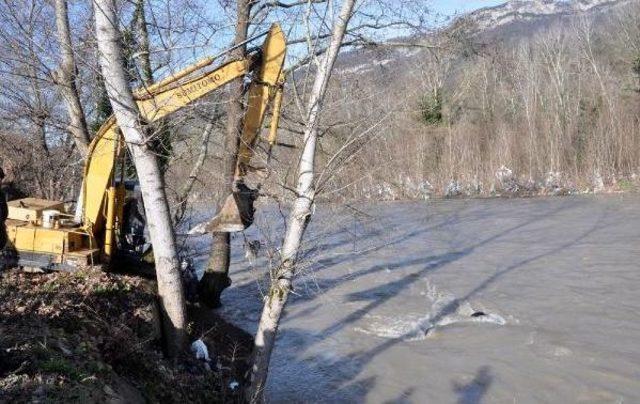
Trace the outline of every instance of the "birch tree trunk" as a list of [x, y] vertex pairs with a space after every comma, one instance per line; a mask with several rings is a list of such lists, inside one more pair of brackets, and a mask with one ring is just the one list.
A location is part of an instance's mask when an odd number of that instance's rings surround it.
[[[226, 196], [233, 192], [240, 134], [242, 130], [243, 102], [244, 90], [243, 79], [239, 78], [230, 84], [230, 99], [227, 109], [227, 125], [224, 139], [223, 168], [224, 191], [217, 203], [218, 211], [222, 206]], [[206, 270], [200, 285], [201, 300], [211, 307], [220, 307], [220, 296], [223, 290], [231, 284], [229, 276], [230, 254], [230, 233], [225, 232], [213, 233], [211, 252]], [[237, 17], [234, 44], [239, 44], [247, 40], [252, 0], [236, 0]], [[230, 59], [241, 59], [246, 57], [247, 45], [242, 45], [230, 53]]]
[[318, 134], [317, 129], [329, 80], [344, 38], [345, 32], [353, 12], [356, 0], [344, 0], [338, 18], [333, 27], [330, 44], [317, 69], [312, 90], [307, 106], [307, 117], [304, 133], [304, 144], [302, 154], [299, 160], [296, 191], [297, 195], [294, 205], [289, 217], [289, 224], [286, 231], [281, 254], [281, 264], [271, 282], [269, 294], [266, 298], [254, 344], [254, 354], [250, 385], [247, 399], [252, 402], [262, 402], [268, 373], [268, 368], [281, 317], [292, 287], [292, 282], [296, 272], [297, 257], [300, 250], [302, 240], [312, 214], [312, 208], [315, 197], [315, 162], [317, 138]]
[[55, 0], [55, 14], [58, 40], [60, 48], [61, 58], [61, 63], [59, 69], [55, 74], [55, 81], [60, 87], [67, 108], [69, 120], [69, 125], [68, 130], [73, 136], [76, 147], [83, 157], [86, 157], [90, 140], [88, 128], [84, 111], [80, 99], [78, 91], [76, 77], [77, 70], [73, 48], [69, 24], [67, 0]]
[[163, 315], [163, 322], [169, 357], [177, 355], [186, 344], [186, 318], [185, 301], [170, 211], [165, 192], [162, 176], [156, 156], [149, 147], [143, 128], [139, 119], [139, 113], [124, 70], [122, 47], [114, 0], [94, 0], [97, 38], [100, 63], [110, 101], [118, 124], [130, 149], [140, 182], [151, 239], [154, 249], [158, 289]]
[[[134, 55], [138, 62], [139, 68], [139, 72], [131, 72], [131, 74], [141, 81], [144, 86], [150, 86], [155, 83], [151, 61], [150, 43], [146, 17], [145, 4], [146, 0], [136, 0], [133, 16], [130, 28], [134, 38], [133, 42], [135, 46], [129, 50]], [[154, 138], [150, 146], [159, 158], [161, 171], [164, 175], [167, 169], [172, 153], [172, 132], [166, 121], [163, 120], [152, 126], [155, 128], [153, 135], [146, 133]]]

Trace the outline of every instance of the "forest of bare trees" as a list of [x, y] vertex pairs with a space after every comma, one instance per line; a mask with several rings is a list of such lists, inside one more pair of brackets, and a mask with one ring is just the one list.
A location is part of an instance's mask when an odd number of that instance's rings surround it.
[[[635, 14], [620, 12], [597, 20], [575, 18], [529, 36], [521, 35], [507, 42], [473, 33], [473, 26], [462, 25], [418, 40], [426, 47], [405, 47], [414, 56], [383, 68], [371, 67], [372, 80], [347, 71], [335, 75], [327, 109], [337, 111], [322, 123], [327, 129], [325, 157], [333, 165], [341, 164], [341, 175], [325, 175], [322, 181], [332, 181], [331, 191], [348, 198], [385, 199], [425, 198], [429, 195], [488, 194], [510, 191], [543, 192], [552, 187], [575, 191], [631, 187], [637, 170], [637, 121], [631, 118], [636, 110], [638, 33]], [[62, 158], [38, 159], [45, 154], [75, 157], [77, 135], [66, 137], [68, 122], [63, 85], [58, 85], [64, 62], [53, 31], [47, 36], [42, 21], [53, 17], [54, 9], [35, 2], [29, 11], [10, 3], [4, 4], [4, 52], [13, 56], [3, 60], [3, 71], [12, 80], [3, 82], [5, 121], [2, 135], [12, 147], [3, 151], [3, 158], [25, 194], [73, 199], [76, 188], [55, 186], [58, 180], [73, 185], [83, 165], [78, 158], [73, 165], [55, 166]], [[191, 140], [208, 125], [201, 112], [221, 110], [221, 101], [216, 99], [196, 106], [168, 124], [175, 127], [169, 174], [191, 170], [187, 162], [198, 158], [201, 142]], [[101, 88], [90, 27], [74, 27], [75, 51], [80, 62], [79, 86], [89, 122], [100, 119], [104, 96], [90, 88]], [[165, 54], [152, 54], [165, 60], [154, 68], [163, 73], [194, 51], [187, 46], [163, 44], [173, 28], [153, 34], [162, 46], [169, 47]], [[292, 118], [283, 124], [295, 134], [298, 105], [289, 97], [287, 113]], [[224, 154], [215, 152], [204, 162], [215, 174]], [[169, 193], [180, 200], [183, 185], [176, 181], [169, 181]], [[361, 150], [345, 162], [332, 155], [339, 147], [343, 156], [353, 149]], [[134, 84], [143, 82], [143, 67], [131, 67]], [[198, 8], [195, 4], [183, 9], [183, 22]], [[212, 124], [221, 134], [226, 121], [219, 116]], [[389, 88], [387, 77], [398, 78], [403, 84]], [[204, 29], [191, 21], [189, 30], [196, 33]], [[603, 25], [624, 27], [620, 30], [594, 29]], [[154, 18], [162, 18], [162, 7], [154, 7]], [[38, 141], [30, 145], [24, 144], [25, 135]], [[365, 56], [375, 62], [377, 56], [375, 50]], [[286, 135], [291, 144], [296, 141], [296, 135]], [[177, 42], [185, 40], [183, 35], [170, 38]], [[215, 135], [208, 142], [220, 146]], [[140, 52], [128, 51], [140, 61]], [[79, 7], [74, 13], [90, 12]], [[140, 46], [132, 39], [132, 47]]]
[[[547, 29], [503, 37], [474, 35], [473, 25], [456, 27], [432, 37], [428, 43], [434, 46], [390, 67], [373, 67], [365, 74], [374, 76], [373, 80], [363, 80], [354, 73], [345, 72], [336, 80], [340, 82], [332, 96], [341, 101], [349, 93], [357, 93], [361, 102], [346, 109], [336, 102], [335, 112], [339, 122], [350, 122], [346, 129], [337, 125], [333, 131], [339, 139], [359, 124], [363, 132], [375, 125], [366, 135], [366, 148], [348, 161], [345, 174], [336, 179], [331, 189], [347, 198], [386, 199], [428, 198], [436, 196], [542, 194], [635, 189], [637, 184], [639, 151], [638, 134], [638, 30], [636, 4], [612, 14], [595, 19], [574, 18], [555, 23]], [[392, 77], [401, 79], [402, 85], [390, 87], [385, 84]]]
[[[480, 31], [471, 19], [457, 18], [450, 24], [435, 23], [428, 2], [407, 0], [223, 0], [212, 2], [205, 0], [0, 0], [0, 161], [9, 200], [28, 196], [66, 203], [69, 215], [82, 202], [85, 165], [92, 157], [91, 140], [100, 138], [100, 126], [117, 124], [125, 157], [108, 177], [115, 184], [116, 171], [139, 186], [149, 242], [153, 247], [152, 295], [157, 298], [160, 335], [144, 341], [160, 339], [164, 356], [175, 364], [206, 335], [192, 310], [204, 310], [210, 321], [231, 281], [233, 235], [211, 227], [213, 211], [219, 216], [230, 199], [249, 192], [259, 211], [278, 212], [278, 236], [258, 242], [241, 233], [248, 258], [263, 254], [258, 268], [266, 285], [261, 291], [261, 311], [246, 359], [241, 393], [233, 393], [240, 402], [263, 402], [272, 352], [297, 279], [305, 268], [312, 245], [305, 237], [319, 205], [350, 208], [354, 217], [367, 215], [350, 205], [354, 201], [424, 200], [439, 197], [527, 196], [635, 190], [640, 183], [640, 7], [633, 3], [605, 15], [573, 16], [520, 32]], [[187, 102], [169, 117], [147, 123], [140, 101], [154, 97], [160, 81], [197, 62], [206, 67], [235, 61], [246, 62], [249, 72], [196, 102]], [[282, 27], [288, 51], [276, 85], [258, 81], [256, 49], [270, 27]], [[243, 139], [252, 85], [261, 86], [271, 103], [284, 91], [283, 113], [259, 122], [255, 139]], [[189, 246], [189, 239], [209, 233], [204, 261]], [[94, 223], [74, 223], [89, 236]], [[267, 139], [270, 126], [280, 131], [277, 139]], [[108, 202], [100, 202], [101, 215], [109, 216]], [[203, 268], [192, 269], [193, 259], [200, 258]]]

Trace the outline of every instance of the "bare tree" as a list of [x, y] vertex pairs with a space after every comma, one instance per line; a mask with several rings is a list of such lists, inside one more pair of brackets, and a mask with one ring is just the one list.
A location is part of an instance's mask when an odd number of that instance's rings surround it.
[[60, 68], [54, 75], [55, 80], [60, 86], [67, 108], [69, 119], [69, 131], [73, 136], [77, 148], [80, 152], [82, 156], [86, 156], [90, 138], [84, 110], [80, 98], [77, 86], [76, 75], [77, 68], [73, 48], [69, 24], [68, 7], [66, 0], [55, 0], [55, 11], [58, 41], [60, 46], [61, 58]]
[[[295, 78], [293, 82], [299, 81], [305, 83], [309, 82], [307, 74], [297, 72], [327, 52], [326, 40], [331, 36], [330, 27], [324, 24], [324, 18], [329, 10], [333, 10], [333, 2], [325, 0], [311, 1], [276, 2], [267, 0], [250, 1], [246, 0], [238, 0], [224, 3], [223, 9], [234, 16], [232, 24], [235, 49], [228, 57], [234, 59], [246, 57], [246, 45], [242, 45], [252, 30], [257, 30], [274, 20], [280, 22], [289, 36], [287, 43], [295, 56], [287, 69]], [[374, 47], [380, 43], [371, 39], [372, 32], [393, 28], [405, 28], [414, 26], [406, 15], [396, 14], [392, 10], [399, 4], [382, 0], [372, 0], [364, 7], [375, 12], [362, 11], [360, 21], [344, 34], [350, 38], [341, 43], [340, 47], [363, 45]], [[237, 80], [228, 92], [227, 107], [227, 125], [222, 144], [223, 151], [222, 162], [222, 188], [226, 191], [221, 194], [222, 198], [235, 190], [235, 169], [239, 144], [238, 136], [242, 128], [242, 114], [245, 95], [241, 80]], [[211, 252], [206, 272], [201, 283], [201, 296], [206, 303], [214, 307], [220, 305], [220, 292], [230, 284], [229, 276], [230, 236], [224, 233], [214, 233]], [[288, 95], [295, 97], [296, 105], [302, 105], [309, 96], [306, 84], [301, 92], [294, 91]], [[224, 199], [219, 198], [215, 203], [219, 210]], [[305, 118], [301, 115], [295, 125], [302, 125]], [[402, 1], [403, 7], [409, 4], [416, 4], [411, 1]], [[261, 169], [270, 165], [263, 159]]]
[[97, 38], [101, 66], [107, 90], [117, 122], [130, 149], [140, 182], [151, 239], [153, 245], [159, 295], [163, 309], [165, 330], [169, 355], [174, 356], [180, 352], [186, 342], [186, 314], [184, 292], [180, 272], [175, 239], [170, 212], [161, 171], [156, 156], [150, 148], [140, 118], [140, 114], [134, 99], [124, 68], [121, 39], [114, 0], [94, 0]]
[[[226, 192], [222, 193], [217, 203], [218, 211], [223, 205], [225, 196], [236, 191], [235, 186], [235, 178], [240, 135], [243, 127], [243, 97], [245, 92], [242, 77], [232, 82], [230, 86], [226, 115], [227, 123], [223, 141], [222, 171], [223, 188]], [[211, 253], [205, 273], [201, 281], [200, 294], [203, 301], [212, 307], [218, 307], [220, 303], [220, 295], [224, 289], [230, 285], [230, 279], [228, 275], [230, 262], [230, 233], [217, 232], [213, 234]], [[244, 59], [247, 55], [247, 47], [246, 43], [249, 27], [253, 2], [249, 0], [236, 0], [236, 16], [234, 42], [235, 48], [229, 55], [230, 59]]]
[[2, 129], [8, 137], [16, 138], [15, 144], [1, 148], [0, 157], [13, 161], [17, 174], [15, 184], [23, 193], [37, 197], [57, 200], [70, 198], [74, 193], [75, 176], [81, 169], [75, 158], [73, 139], [69, 139], [68, 122], [66, 114], [60, 106], [65, 104], [52, 80], [53, 74], [51, 67], [59, 64], [56, 56], [58, 47], [50, 22], [56, 18], [49, 3], [42, 0], [30, 0], [23, 2], [0, 2], [0, 77], [0, 90], [3, 100], [0, 110], [2, 114]]
[[281, 263], [272, 276], [270, 291], [266, 299], [255, 340], [253, 364], [248, 398], [252, 401], [262, 402], [271, 354], [284, 308], [288, 300], [296, 270], [296, 261], [304, 235], [312, 215], [312, 209], [315, 199], [315, 171], [316, 149], [318, 137], [318, 126], [330, 77], [343, 41], [348, 24], [353, 14], [356, 0], [344, 0], [338, 16], [334, 24], [328, 50], [318, 64], [313, 86], [307, 105], [307, 114], [304, 133], [304, 144], [301, 157], [298, 164], [296, 198], [290, 215], [281, 253]]

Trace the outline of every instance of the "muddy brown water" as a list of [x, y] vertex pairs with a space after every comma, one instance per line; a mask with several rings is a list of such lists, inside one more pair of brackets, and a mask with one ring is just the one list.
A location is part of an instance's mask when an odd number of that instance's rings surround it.
[[[296, 283], [295, 296], [288, 308], [273, 357], [267, 395], [270, 402], [536, 403], [541, 402], [621, 403], [640, 402], [640, 198], [635, 194], [510, 200], [467, 200], [409, 203], [390, 203], [360, 207], [367, 215], [320, 206], [307, 239], [306, 268]], [[222, 316], [255, 333], [264, 287], [264, 254], [252, 265], [237, 251], [233, 260], [233, 286], [223, 294]], [[249, 238], [276, 239], [282, 234], [272, 215], [266, 215], [249, 234]], [[243, 237], [234, 237], [236, 251], [241, 250]]]

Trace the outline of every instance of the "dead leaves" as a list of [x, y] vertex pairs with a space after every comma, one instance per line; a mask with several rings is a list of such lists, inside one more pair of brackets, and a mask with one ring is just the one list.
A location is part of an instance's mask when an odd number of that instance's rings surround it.
[[[51, 402], [63, 402], [77, 400], [84, 402], [103, 402], [114, 396], [131, 397], [133, 391], [141, 392], [147, 401], [162, 402], [183, 402], [220, 401], [222, 377], [213, 371], [208, 374], [188, 358], [175, 363], [164, 360], [159, 342], [160, 330], [154, 285], [143, 279], [106, 273], [99, 271], [85, 271], [73, 273], [33, 274], [11, 271], [0, 273], [0, 402], [30, 399]], [[106, 386], [113, 390], [114, 395], [103, 391]]]

